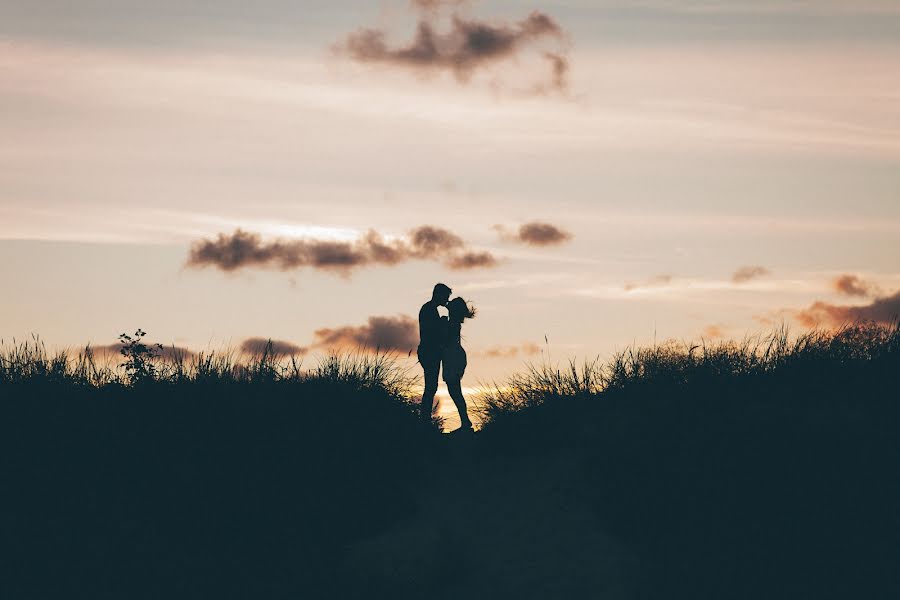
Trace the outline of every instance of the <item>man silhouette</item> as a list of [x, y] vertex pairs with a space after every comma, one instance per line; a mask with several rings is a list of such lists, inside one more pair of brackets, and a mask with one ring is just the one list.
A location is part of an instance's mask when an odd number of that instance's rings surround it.
[[438, 306], [447, 306], [452, 290], [443, 283], [439, 283], [434, 286], [431, 300], [422, 305], [418, 315], [419, 323], [420, 342], [417, 351], [418, 359], [423, 368], [425, 385], [421, 403], [421, 417], [430, 423], [434, 399], [437, 389], [442, 356], [446, 335], [446, 326], [443, 322], [438, 312]]

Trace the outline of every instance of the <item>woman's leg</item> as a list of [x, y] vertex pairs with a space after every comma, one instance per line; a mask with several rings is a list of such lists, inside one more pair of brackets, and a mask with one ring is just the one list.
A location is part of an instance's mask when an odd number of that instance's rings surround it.
[[446, 382], [449, 394], [454, 402], [460, 415], [461, 424], [463, 428], [471, 428], [472, 425], [467, 413], [467, 407], [461, 388], [461, 378], [455, 378], [454, 380]]

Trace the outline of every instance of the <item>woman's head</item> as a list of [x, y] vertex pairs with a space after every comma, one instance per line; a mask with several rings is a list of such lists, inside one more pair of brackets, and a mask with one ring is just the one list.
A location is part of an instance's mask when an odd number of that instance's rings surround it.
[[472, 318], [475, 316], [476, 312], [475, 308], [468, 303], [461, 297], [457, 297], [452, 299], [447, 306], [450, 320], [461, 323], [468, 318]]

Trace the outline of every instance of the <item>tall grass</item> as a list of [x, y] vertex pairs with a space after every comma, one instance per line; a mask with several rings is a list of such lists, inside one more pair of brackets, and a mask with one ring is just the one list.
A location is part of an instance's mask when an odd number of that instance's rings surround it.
[[504, 384], [484, 387], [475, 400], [483, 425], [488, 426], [518, 412], [555, 402], [599, 398], [605, 393], [638, 386], [677, 387], [719, 379], [751, 377], [788, 370], [795, 372], [806, 368], [825, 370], [900, 358], [900, 322], [887, 325], [867, 322], [846, 325], [836, 330], [813, 330], [793, 335], [785, 325], [770, 333], [747, 337], [741, 341], [699, 342], [668, 341], [662, 344], [644, 347], [630, 347], [617, 352], [605, 363], [599, 358], [578, 363], [572, 359], [563, 367], [546, 362], [526, 365], [524, 372], [513, 374]]
[[135, 377], [134, 372], [128, 370], [122, 357], [105, 352], [101, 356], [89, 345], [75, 351], [67, 349], [51, 354], [42, 339], [35, 336], [27, 340], [8, 343], [0, 339], [0, 384], [28, 384], [49, 383], [100, 388], [109, 385], [126, 387], [151, 384], [243, 384], [264, 383], [295, 384], [326, 381], [352, 386], [361, 390], [378, 388], [404, 402], [410, 400], [415, 380], [408, 367], [402, 365], [395, 355], [388, 353], [346, 352], [332, 351], [322, 356], [310, 367], [305, 367], [301, 358], [276, 353], [270, 341], [259, 353], [244, 355], [229, 349], [188, 354], [176, 348], [163, 357], [148, 352], [139, 359], [152, 366], [149, 377]]
[[618, 352], [607, 362], [570, 363], [565, 370], [543, 363], [485, 392], [480, 399], [484, 416], [483, 449], [502, 460], [526, 460], [549, 455], [564, 457], [577, 473], [568, 484], [573, 495], [593, 508], [602, 529], [616, 537], [637, 557], [636, 598], [900, 598], [896, 550], [900, 541], [900, 484], [895, 472], [900, 461], [900, 407], [897, 378], [900, 368], [900, 328], [861, 322], [834, 331], [814, 331], [792, 336], [785, 328], [757, 338], [711, 344], [668, 343]]
[[0, 339], [0, 383], [19, 383], [31, 381], [43, 381], [79, 385], [100, 386], [121, 381], [110, 359], [102, 364], [95, 356], [93, 349], [89, 345], [74, 355], [66, 349], [50, 356], [43, 341], [36, 337], [20, 342], [13, 340], [11, 344]]
[[90, 349], [50, 353], [38, 337], [0, 346], [0, 442], [3, 448], [4, 511], [0, 514], [5, 550], [15, 554], [14, 576], [4, 577], [4, 597], [59, 597], [154, 598], [167, 597], [278, 598], [346, 596], [355, 583], [339, 571], [341, 549], [353, 539], [379, 532], [414, 511], [414, 489], [428, 478], [434, 443], [411, 400], [413, 379], [398, 359], [388, 354], [330, 353], [307, 366], [297, 359], [272, 352], [271, 344], [252, 357], [229, 351], [159, 357], [149, 349], [120, 359]]

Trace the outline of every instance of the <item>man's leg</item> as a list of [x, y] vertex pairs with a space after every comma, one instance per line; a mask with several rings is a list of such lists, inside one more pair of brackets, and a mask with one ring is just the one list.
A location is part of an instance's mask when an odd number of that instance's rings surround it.
[[434, 399], [438, 386], [438, 382], [440, 367], [440, 357], [436, 358], [428, 358], [425, 360], [420, 359], [424, 372], [424, 379], [425, 385], [420, 407], [422, 419], [430, 424], [432, 414]]

